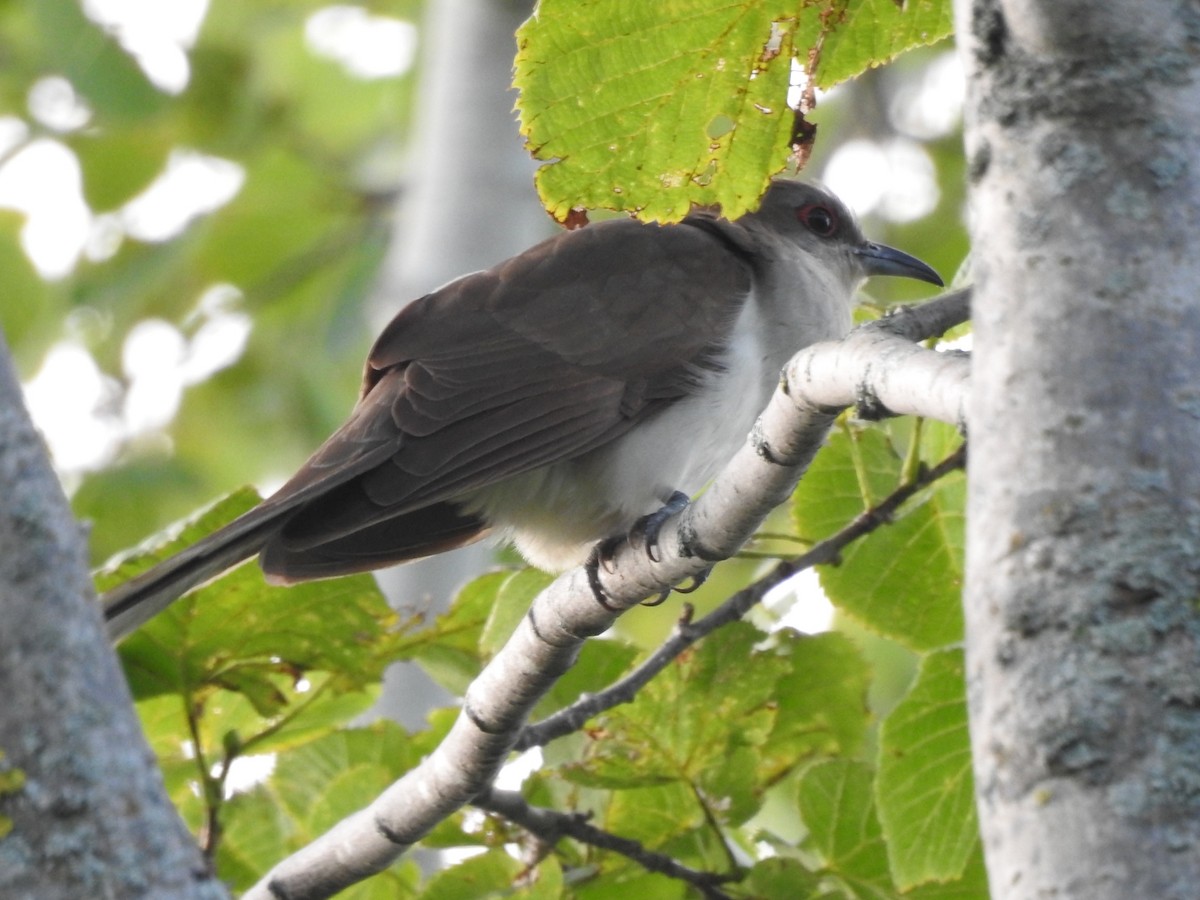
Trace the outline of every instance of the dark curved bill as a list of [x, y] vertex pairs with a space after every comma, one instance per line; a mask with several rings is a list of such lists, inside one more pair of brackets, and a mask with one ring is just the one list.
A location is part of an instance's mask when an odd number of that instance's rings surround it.
[[942, 287], [945, 283], [934, 269], [917, 258], [894, 248], [884, 245], [867, 242], [853, 250], [862, 260], [865, 272], [869, 275], [889, 275], [916, 279]]

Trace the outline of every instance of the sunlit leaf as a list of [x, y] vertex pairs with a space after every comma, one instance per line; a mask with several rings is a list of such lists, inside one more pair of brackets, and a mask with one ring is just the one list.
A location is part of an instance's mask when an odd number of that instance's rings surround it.
[[880, 764], [877, 789], [880, 819], [888, 839], [889, 856], [896, 882], [905, 888], [932, 881], [949, 881], [961, 877], [970, 857], [979, 850], [966, 706], [963, 655], [959, 649], [926, 655], [910, 692], [884, 722], [880, 737]]
[[519, 31], [516, 73], [522, 128], [536, 157], [549, 162], [537, 172], [538, 190], [550, 213], [563, 220], [572, 206], [631, 210], [648, 220], [678, 220], [695, 204], [720, 204], [727, 215], [735, 217], [755, 205], [770, 176], [783, 168], [790, 154], [794, 117], [787, 100], [794, 58], [801, 66], [817, 60], [817, 80], [823, 87], [882, 62], [908, 47], [939, 39], [950, 32], [949, 2], [934, 0], [906, 4], [903, 10], [890, 0], [822, 0], [816, 3], [777, 0], [731, 3], [726, 0], [669, 0], [637, 5], [617, 0], [542, 0], [535, 15]]
[[[852, 544], [843, 552], [839, 565], [820, 568], [822, 585], [834, 604], [877, 631], [917, 649], [939, 647], [962, 639], [961, 589], [963, 568], [963, 524], [962, 475], [953, 474], [911, 500], [892, 521]], [[879, 428], [836, 432], [804, 477], [792, 501], [797, 530], [809, 539], [821, 539], [839, 530], [860, 513], [882, 501], [901, 485], [904, 459]]]

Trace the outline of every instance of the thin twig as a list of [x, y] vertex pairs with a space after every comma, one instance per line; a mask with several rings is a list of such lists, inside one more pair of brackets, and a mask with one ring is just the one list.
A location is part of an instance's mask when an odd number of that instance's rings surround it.
[[586, 814], [571, 814], [529, 805], [518, 792], [489, 788], [471, 801], [478, 808], [501, 816], [526, 830], [551, 847], [566, 836], [587, 845], [618, 853], [647, 869], [685, 882], [697, 888], [709, 900], [730, 900], [729, 895], [719, 889], [719, 885], [740, 879], [744, 873], [739, 872], [724, 874], [699, 871], [679, 863], [670, 857], [647, 849], [638, 841], [617, 836], [588, 824]]
[[603, 691], [583, 696], [573, 704], [544, 719], [525, 728], [515, 746], [518, 751], [544, 745], [557, 738], [576, 732], [588, 720], [608, 709], [633, 700], [639, 690], [681, 653], [701, 638], [724, 625], [740, 619], [772, 589], [794, 575], [811, 567], [836, 561], [846, 546], [890, 521], [902, 505], [916, 493], [952, 471], [964, 468], [968, 446], [964, 442], [958, 449], [932, 468], [920, 469], [913, 480], [898, 487], [880, 503], [862, 512], [839, 531], [798, 557], [781, 561], [767, 574], [731, 597], [698, 622], [691, 622], [692, 609], [688, 604], [668, 639], [639, 666], [628, 675]]

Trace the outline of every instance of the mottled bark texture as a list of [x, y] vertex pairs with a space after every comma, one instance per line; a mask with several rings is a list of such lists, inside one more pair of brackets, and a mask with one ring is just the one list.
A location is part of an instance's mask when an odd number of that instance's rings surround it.
[[980, 812], [993, 897], [1183, 900], [1200, 896], [1200, 297], [1200, 5], [1182, 0], [956, 0], [957, 26], [969, 83], [966, 133], [977, 283], [972, 384], [967, 606], [970, 705]]
[[141, 733], [124, 680], [103, 631], [99, 612], [86, 604], [92, 596], [82, 536], [52, 471], [43, 445], [29, 422], [0, 332], [0, 693], [0, 835], [0, 895], [8, 900], [56, 900], [60, 898], [220, 898], [228, 895], [209, 873], [198, 850], [165, 795], [158, 767]]

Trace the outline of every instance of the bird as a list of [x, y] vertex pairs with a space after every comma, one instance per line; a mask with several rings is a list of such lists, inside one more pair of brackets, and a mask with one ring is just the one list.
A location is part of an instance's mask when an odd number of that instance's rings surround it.
[[585, 563], [599, 543], [630, 532], [645, 517], [701, 490], [744, 442], [791, 356], [810, 344], [842, 337], [850, 330], [857, 292], [868, 276], [894, 275], [943, 286], [937, 271], [910, 254], [866, 239], [850, 210], [828, 190], [799, 180], [774, 179], [757, 210], [730, 221], [710, 207], [696, 207], [678, 223], [662, 225], [619, 217], [558, 234], [488, 269], [463, 276], [405, 305], [381, 332], [367, 356], [359, 397], [348, 418], [278, 491], [232, 522], [103, 596], [102, 601], [110, 638], [121, 640], [190, 589], [255, 555], [270, 581], [288, 583], [364, 572], [462, 547], [492, 532], [511, 543], [531, 565], [555, 573]]

